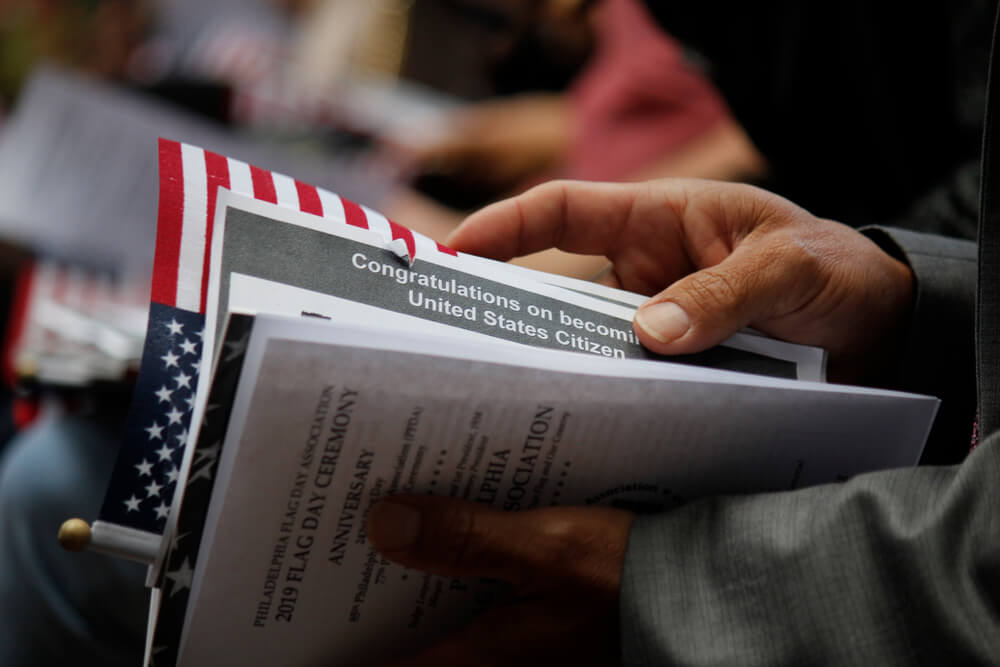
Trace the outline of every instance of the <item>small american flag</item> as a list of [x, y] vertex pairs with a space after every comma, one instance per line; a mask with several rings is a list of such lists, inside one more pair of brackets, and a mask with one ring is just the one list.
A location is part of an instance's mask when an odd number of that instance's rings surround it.
[[163, 139], [159, 141], [159, 201], [156, 249], [147, 332], [139, 374], [119, 454], [98, 520], [156, 534], [163, 532], [184, 455], [201, 364], [213, 221], [219, 187], [278, 205], [380, 233], [386, 241], [402, 240], [411, 259], [420, 254], [454, 251], [389, 220], [369, 208], [351, 202], [330, 192], [191, 145]]

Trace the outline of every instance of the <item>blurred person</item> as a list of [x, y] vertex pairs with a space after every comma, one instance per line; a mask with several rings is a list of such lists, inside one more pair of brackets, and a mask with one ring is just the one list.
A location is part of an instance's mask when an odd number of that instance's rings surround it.
[[575, 121], [561, 176], [585, 180], [638, 180], [666, 176], [682, 176], [728, 180], [755, 180], [762, 177], [766, 168], [762, 158], [732, 116], [724, 100], [681, 44], [662, 31], [653, 21], [639, 0], [604, 0], [596, 4], [590, 18], [599, 37], [596, 52], [569, 92]]
[[96, 553], [69, 553], [55, 539], [61, 523], [72, 515], [96, 516], [106, 489], [120, 441], [120, 429], [124, 416], [119, 408], [103, 406], [88, 414], [67, 414], [58, 408], [46, 412], [40, 420], [13, 439], [0, 458], [0, 664], [23, 667], [63, 664], [96, 664], [127, 667], [141, 664], [149, 596], [145, 583], [146, 566]]
[[405, 78], [469, 101], [479, 101], [499, 96], [509, 96], [531, 91], [563, 91], [579, 72], [593, 48], [593, 34], [585, 21], [575, 20], [574, 0], [567, 3], [544, 0], [418, 0], [410, 3], [410, 24], [407, 36], [406, 57], [400, 75]]
[[658, 171], [662, 174], [725, 178], [755, 177], [763, 168], [762, 160], [731, 117], [721, 97], [687, 59], [681, 46], [654, 26], [644, 8], [635, 0], [604, 0], [600, 2], [546, 0], [540, 3], [546, 10], [540, 14], [542, 22], [585, 24], [595, 34], [595, 48], [585, 66], [565, 94], [528, 94], [482, 103], [456, 113], [447, 135], [424, 142], [417, 138], [396, 148], [415, 170], [455, 179], [455, 190], [469, 189], [486, 197], [520, 190], [553, 175], [592, 180], [627, 180]]
[[[683, 175], [750, 180], [788, 197], [825, 216], [847, 220], [854, 226], [888, 221], [909, 228], [970, 238], [976, 203], [978, 115], [983, 97], [982, 76], [988, 37], [981, 28], [981, 17], [993, 0], [972, 0], [956, 5], [936, 4], [926, 11], [914, 12], [897, 3], [853, 2], [843, 6], [827, 6], [648, 3], [653, 16], [693, 53], [732, 111], [736, 124], [719, 133], [728, 150], [688, 154], [682, 149], [664, 159], [666, 164], [648, 163], [623, 176], [578, 169], [563, 173], [581, 178], [620, 179]], [[559, 140], [543, 142], [521, 120], [529, 114], [515, 107], [470, 116], [467, 129], [450, 142], [414, 148], [416, 163], [449, 173], [470, 174], [481, 182], [495, 167], [494, 189], [517, 188], [540, 178], [554, 163], [552, 146], [566, 146], [567, 130]], [[616, 165], [612, 149], [626, 143], [610, 132], [577, 144], [590, 163]], [[525, 102], [539, 108], [537, 127], [568, 126], [566, 105]], [[734, 157], [735, 168], [727, 175], [700, 159], [720, 152]], [[602, 102], [611, 110], [620, 98], [611, 94]], [[505, 150], [513, 154], [531, 157], [507, 160]], [[513, 120], [508, 127], [497, 120], [507, 115]]]
[[[416, 174], [416, 188], [462, 210], [500, 195], [520, 191], [553, 175], [590, 180], [631, 180], [673, 175], [738, 180], [760, 178], [767, 166], [711, 84], [688, 60], [682, 46], [658, 29], [638, 0], [566, 1], [539, 0], [534, 18], [542, 24], [562, 25], [566, 34], [588, 30], [594, 34], [594, 51], [565, 94], [530, 93], [478, 104], [454, 114], [446, 134], [389, 145], [389, 149]], [[439, 240], [459, 221], [460, 215], [437, 203], [422, 201], [413, 192], [397, 191], [382, 205], [388, 214]], [[599, 274], [608, 263], [600, 257], [586, 258], [551, 250], [513, 261], [527, 267], [587, 279]]]

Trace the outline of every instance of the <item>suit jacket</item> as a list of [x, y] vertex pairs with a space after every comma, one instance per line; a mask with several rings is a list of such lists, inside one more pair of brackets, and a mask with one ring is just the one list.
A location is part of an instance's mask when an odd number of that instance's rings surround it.
[[[977, 387], [980, 445], [959, 465], [888, 471], [859, 476], [845, 483], [785, 493], [707, 499], [662, 515], [637, 518], [632, 531], [622, 580], [621, 633], [625, 665], [812, 665], [907, 665], [1000, 664], [1000, 212], [994, 189], [1000, 187], [1000, 152], [991, 127], [1000, 120], [1000, 65], [994, 52], [987, 111], [977, 264], [974, 244], [890, 229], [867, 231], [885, 249], [908, 261], [917, 279], [917, 299], [909, 330], [901, 344], [897, 387], [942, 395], [944, 405], [975, 405], [966, 387]], [[957, 447], [969, 447], [957, 417], [951, 431]]]

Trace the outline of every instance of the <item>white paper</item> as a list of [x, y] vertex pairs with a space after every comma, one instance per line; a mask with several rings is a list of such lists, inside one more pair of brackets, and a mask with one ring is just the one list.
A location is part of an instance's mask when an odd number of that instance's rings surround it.
[[375, 664], [395, 652], [407, 652], [469, 616], [492, 586], [408, 572], [379, 558], [365, 542], [365, 517], [373, 502], [393, 492], [431, 493], [470, 499], [510, 510], [557, 504], [607, 504], [658, 511], [702, 495], [788, 489], [843, 479], [864, 470], [915, 464], [936, 410], [936, 399], [876, 390], [769, 378], [644, 361], [614, 360], [423, 334], [352, 328], [308, 319], [293, 320], [260, 315], [254, 325], [217, 472], [205, 535], [195, 567], [181, 651], [181, 665], [220, 664], [344, 665]]

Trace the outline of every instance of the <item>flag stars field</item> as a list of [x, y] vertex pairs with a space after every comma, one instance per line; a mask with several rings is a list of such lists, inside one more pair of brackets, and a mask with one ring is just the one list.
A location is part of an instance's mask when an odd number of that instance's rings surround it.
[[168, 351], [166, 354], [160, 357], [165, 363], [165, 368], [177, 367], [179, 368], [178, 362], [181, 356], [175, 355], [172, 351]]
[[182, 370], [174, 379], [177, 384], [177, 389], [180, 389], [182, 387], [186, 388], [191, 389], [190, 382], [192, 376], [185, 374]]
[[[104, 503], [116, 522], [149, 532], [161, 530], [180, 476], [179, 465], [190, 434], [189, 423], [195, 400], [193, 387], [197, 381], [202, 343], [200, 335], [203, 325], [198, 315], [152, 304], [150, 330], [167, 334], [147, 338], [147, 343], [154, 347], [146, 352], [151, 364], [144, 367], [136, 388], [139, 411], [133, 429], [146, 445], [134, 450], [134, 457], [126, 463], [131, 474], [116, 487], [114, 498]], [[165, 503], [158, 509], [156, 504], [160, 499]], [[151, 497], [159, 500], [146, 502]]]
[[168, 425], [178, 424], [180, 423], [184, 413], [179, 410], [175, 407], [172, 407], [171, 411], [167, 413]]
[[128, 512], [139, 511], [139, 507], [141, 500], [133, 494], [128, 500], [124, 501]]

